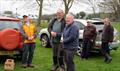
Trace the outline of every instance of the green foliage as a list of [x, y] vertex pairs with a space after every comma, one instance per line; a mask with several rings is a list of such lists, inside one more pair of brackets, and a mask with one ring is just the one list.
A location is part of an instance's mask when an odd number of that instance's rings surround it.
[[76, 18], [80, 18], [83, 19], [86, 15], [86, 13], [82, 11], [76, 14]]
[[118, 30], [119, 38], [120, 41], [120, 22], [115, 22], [111, 24]]
[[120, 22], [114, 22], [112, 25], [120, 32]]
[[82, 19], [85, 17], [86, 13], [82, 11], [82, 12], [79, 13]]
[[42, 21], [41, 26], [40, 25], [41, 29], [43, 28], [47, 28], [49, 24], [48, 22]]
[[11, 11], [5, 11], [4, 14], [11, 14], [12, 16], [13, 12]]

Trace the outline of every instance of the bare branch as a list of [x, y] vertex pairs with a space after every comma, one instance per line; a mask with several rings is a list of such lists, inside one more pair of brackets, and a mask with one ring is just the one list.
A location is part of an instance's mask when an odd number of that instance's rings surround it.
[[40, 7], [41, 2], [40, 4], [39, 0], [36, 0], [36, 1]]
[[71, 3], [69, 5], [69, 9], [72, 7], [74, 0], [71, 0]]

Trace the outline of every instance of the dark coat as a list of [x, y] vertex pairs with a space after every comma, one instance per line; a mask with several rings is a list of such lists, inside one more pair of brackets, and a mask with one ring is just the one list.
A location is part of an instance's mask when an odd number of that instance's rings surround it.
[[[61, 25], [62, 23], [61, 28], [61, 33], [57, 33], [57, 36], [61, 37], [63, 31], [65, 27], [65, 19], [63, 17], [61, 20]], [[51, 32], [55, 21], [57, 20], [57, 18], [53, 18], [55, 19], [52, 19], [48, 26], [48, 32], [50, 33]], [[52, 34], [50, 34], [50, 35], [51, 35]]]
[[102, 36], [102, 41], [105, 42], [112, 42], [114, 37], [114, 28], [110, 25], [105, 25], [103, 29]]
[[96, 28], [96, 27], [92, 25], [90, 26], [85, 26], [83, 34], [83, 40], [87, 39], [85, 40], [92, 40], [90, 39], [94, 40], [95, 39], [97, 35]]

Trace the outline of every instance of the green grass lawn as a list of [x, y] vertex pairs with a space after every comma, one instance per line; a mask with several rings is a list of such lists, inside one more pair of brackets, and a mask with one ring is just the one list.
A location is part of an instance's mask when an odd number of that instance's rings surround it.
[[[113, 58], [112, 62], [109, 64], [104, 63], [103, 58], [102, 56], [96, 54], [96, 55], [91, 56], [89, 60], [84, 61], [80, 60], [80, 57], [79, 56], [75, 56], [74, 60], [76, 69], [76, 71], [120, 71], [120, 47], [117, 51], [113, 51], [112, 50], [111, 55]], [[52, 63], [52, 49], [50, 48], [44, 48], [40, 46], [40, 42], [38, 39], [37, 42], [36, 47], [37, 45], [34, 55], [33, 63], [35, 66], [35, 68], [26, 68], [26, 69], [19, 67], [21, 66], [21, 62], [17, 60], [15, 60], [16, 65], [15, 66], [15, 71], [50, 71], [50, 70]], [[0, 71], [4, 71], [4, 64], [3, 64], [4, 62], [1, 63], [0, 61], [1, 65], [0, 63]], [[120, 32], [120, 24], [114, 24], [114, 25]]]
[[[120, 49], [116, 50], [118, 51], [112, 51], [111, 56], [112, 54], [113, 60], [110, 64], [108, 64], [104, 63], [103, 60], [102, 56], [93, 55], [89, 60], [85, 61], [81, 61], [80, 58], [81, 57], [75, 56], [74, 60], [75, 62], [76, 71], [120, 71], [120, 65], [119, 67], [120, 63], [120, 58], [119, 60], [120, 56]], [[34, 55], [33, 64], [34, 62], [35, 68], [27, 68], [25, 69], [20, 67], [21, 63], [20, 61], [15, 61], [16, 65], [15, 66], [15, 71], [49, 71], [51, 67], [52, 63], [52, 52], [51, 48], [44, 48], [40, 47], [40, 45], [38, 41], [37, 45]], [[3, 66], [4, 68], [3, 64], [0, 64], [0, 71], [4, 71]]]

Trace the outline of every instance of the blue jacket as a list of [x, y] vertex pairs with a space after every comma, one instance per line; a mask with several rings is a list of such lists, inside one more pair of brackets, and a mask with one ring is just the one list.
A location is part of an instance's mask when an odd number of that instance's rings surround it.
[[73, 24], [76, 24], [73, 22], [74, 23], [65, 27], [65, 28], [63, 32], [63, 40], [64, 38], [63, 44], [63, 48], [68, 49], [74, 49], [78, 47], [79, 45], [79, 30], [77, 26]]

